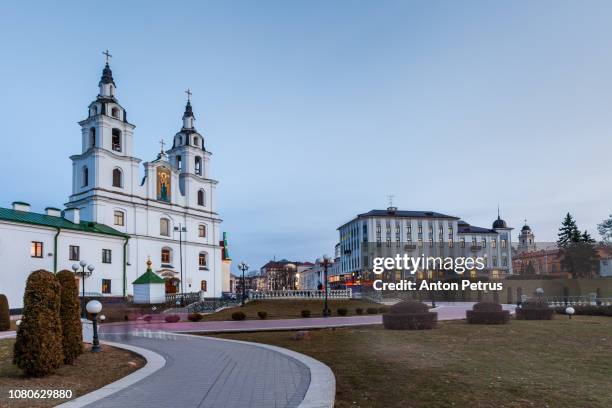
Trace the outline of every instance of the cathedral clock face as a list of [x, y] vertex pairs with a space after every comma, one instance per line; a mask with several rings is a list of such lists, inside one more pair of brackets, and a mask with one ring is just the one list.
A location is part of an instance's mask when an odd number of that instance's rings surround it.
[[171, 174], [170, 170], [164, 167], [157, 167], [157, 198], [158, 200], [170, 202], [171, 198]]

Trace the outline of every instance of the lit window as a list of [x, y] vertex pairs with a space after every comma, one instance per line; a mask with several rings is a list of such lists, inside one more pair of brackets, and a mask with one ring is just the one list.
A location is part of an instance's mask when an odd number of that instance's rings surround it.
[[164, 264], [169, 264], [171, 261], [171, 250], [168, 248], [163, 248], [161, 251], [161, 263]]
[[199, 260], [198, 260], [200, 268], [201, 267], [206, 267], [207, 265], [207, 254], [204, 252], [200, 252], [199, 255]]
[[33, 241], [31, 244], [31, 257], [40, 258], [44, 257], [43, 256], [43, 243], [41, 242], [37, 242]]
[[114, 211], [114, 225], [119, 226], [124, 226], [125, 224], [125, 217], [123, 212], [121, 211]]
[[102, 293], [105, 294], [111, 294], [111, 280], [109, 279], [102, 279]]
[[206, 280], [202, 280], [201, 283], [201, 291], [207, 291], [207, 284]]

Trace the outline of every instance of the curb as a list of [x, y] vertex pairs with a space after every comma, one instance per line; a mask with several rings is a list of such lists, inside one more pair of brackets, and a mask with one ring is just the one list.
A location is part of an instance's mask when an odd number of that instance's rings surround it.
[[331, 369], [326, 365], [315, 359], [300, 353], [280, 347], [264, 344], [237, 340], [216, 338], [210, 337], [179, 333], [172, 333], [176, 335], [189, 337], [204, 338], [216, 341], [238, 343], [266, 349], [280, 353], [298, 361], [306, 366], [310, 372], [310, 383], [304, 398], [298, 407], [301, 408], [333, 408], [335, 400], [335, 388], [336, 382], [335, 377]]
[[149, 376], [164, 367], [166, 363], [166, 359], [159, 354], [149, 350], [135, 346], [112, 342], [102, 341], [101, 343], [106, 345], [131, 351], [142, 356], [146, 359], [146, 364], [140, 369], [122, 378], [103, 387], [57, 406], [56, 408], [80, 408], [99, 400], [124, 389]]

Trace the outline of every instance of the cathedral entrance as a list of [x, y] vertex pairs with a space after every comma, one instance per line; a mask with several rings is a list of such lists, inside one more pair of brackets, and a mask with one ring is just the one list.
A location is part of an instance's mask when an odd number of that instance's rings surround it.
[[168, 294], [174, 294], [178, 292], [178, 280], [174, 279], [165, 279], [165, 293]]
[[180, 280], [177, 275], [179, 274], [171, 269], [167, 269], [159, 271], [159, 275], [165, 280], [165, 294], [173, 294], [178, 293], [179, 290]]

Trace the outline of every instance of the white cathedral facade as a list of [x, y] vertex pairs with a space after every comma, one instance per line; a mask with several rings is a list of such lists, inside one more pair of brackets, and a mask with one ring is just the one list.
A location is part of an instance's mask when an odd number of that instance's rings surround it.
[[[33, 270], [44, 269], [56, 272], [84, 260], [95, 269], [85, 281], [87, 294], [106, 296], [127, 296], [133, 293], [132, 282], [145, 272], [147, 259], [151, 259], [155, 273], [166, 281], [166, 293], [189, 292], [202, 292], [205, 297], [218, 297], [229, 288], [229, 258], [221, 245], [220, 218], [216, 210], [216, 181], [208, 177], [211, 153], [206, 150], [204, 138], [197, 132], [189, 93], [180, 131], [174, 136], [172, 148], [166, 152], [162, 150], [155, 160], [143, 163], [133, 154], [135, 126], [128, 121], [126, 110], [119, 104], [112, 72], [107, 61], [99, 85], [99, 95], [89, 104], [87, 118], [80, 122], [82, 143], [81, 153], [72, 156], [72, 193], [63, 210], [48, 207], [45, 214], [32, 213], [27, 203], [15, 202], [12, 208], [0, 208], [0, 270], [4, 275], [0, 282], [0, 293], [6, 294], [11, 308], [21, 308], [26, 277]], [[139, 169], [144, 164], [144, 177]]]

